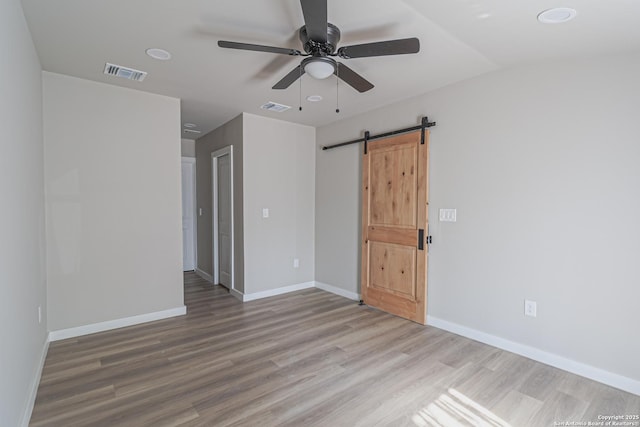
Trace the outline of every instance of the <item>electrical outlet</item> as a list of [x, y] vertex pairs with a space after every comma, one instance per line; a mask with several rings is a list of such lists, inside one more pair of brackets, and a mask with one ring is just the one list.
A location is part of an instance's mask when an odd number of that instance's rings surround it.
[[262, 218], [269, 218], [269, 209], [267, 208], [263, 208], [262, 211]]
[[41, 306], [38, 306], [38, 323], [41, 324], [42, 322], [42, 311]]
[[295, 268], [299, 268], [299, 260], [298, 258], [294, 258], [293, 261], [293, 267]]
[[524, 311], [525, 316], [533, 317], [537, 317], [537, 304], [535, 301], [525, 300], [525, 304]]

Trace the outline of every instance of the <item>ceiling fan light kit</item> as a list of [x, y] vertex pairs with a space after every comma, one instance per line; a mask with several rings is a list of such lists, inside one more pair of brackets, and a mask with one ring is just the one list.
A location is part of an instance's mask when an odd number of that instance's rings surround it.
[[336, 62], [330, 58], [324, 57], [312, 57], [303, 60], [304, 67], [304, 71], [312, 77], [319, 80], [325, 79], [335, 73], [336, 67]]
[[342, 63], [335, 61], [333, 57], [345, 59], [419, 53], [420, 45], [418, 38], [412, 38], [392, 40], [348, 46], [337, 48], [340, 38], [340, 29], [327, 21], [327, 0], [300, 0], [305, 23], [299, 30], [299, 35], [305, 53], [296, 49], [275, 47], [219, 40], [218, 47], [281, 54], [293, 56], [305, 56], [301, 63], [274, 85], [273, 89], [286, 89], [305, 73], [316, 79], [325, 79], [334, 74], [340, 79], [361, 93], [371, 89], [375, 86], [359, 74]]

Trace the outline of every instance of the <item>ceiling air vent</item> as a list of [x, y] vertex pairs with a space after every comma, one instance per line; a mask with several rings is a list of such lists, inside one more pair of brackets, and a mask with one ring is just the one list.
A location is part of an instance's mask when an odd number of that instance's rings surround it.
[[202, 131], [191, 129], [183, 129], [184, 134], [185, 133], [200, 134], [201, 132]]
[[105, 64], [104, 74], [119, 77], [125, 78], [129, 80], [138, 81], [143, 81], [147, 74], [147, 72], [137, 70], [113, 64], [109, 63]]
[[262, 109], [278, 112], [283, 112], [291, 108], [292, 107], [270, 101], [259, 107]]

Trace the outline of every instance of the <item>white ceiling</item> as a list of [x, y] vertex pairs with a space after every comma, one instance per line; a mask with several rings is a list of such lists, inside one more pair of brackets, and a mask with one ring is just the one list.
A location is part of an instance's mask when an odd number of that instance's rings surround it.
[[[321, 81], [303, 75], [301, 93], [298, 81], [284, 91], [272, 90], [272, 86], [299, 63], [300, 58], [257, 52], [222, 49], [217, 46], [218, 39], [302, 49], [296, 31], [304, 24], [299, 0], [22, 0], [28, 23], [44, 70], [175, 97], [182, 99], [182, 121], [196, 123], [203, 135], [244, 111], [308, 125], [319, 126], [416, 95], [493, 70], [542, 61], [640, 50], [640, 1], [630, 0], [328, 0], [328, 18], [343, 31], [339, 46], [415, 36], [421, 40], [421, 52], [415, 55], [342, 60], [376, 86], [362, 95], [340, 81], [339, 87], [340, 114], [336, 114], [336, 77]], [[538, 12], [552, 7], [574, 7], [579, 13], [574, 20], [564, 24], [544, 25], [535, 20]], [[150, 74], [142, 83], [102, 75], [106, 62], [146, 71]], [[145, 55], [145, 50], [152, 47], [163, 48], [172, 53], [171, 61], [157, 61]], [[283, 113], [264, 111], [258, 107], [269, 100], [295, 107]], [[324, 98], [323, 102], [309, 103], [305, 98], [316, 93]], [[298, 111], [301, 96], [303, 111]]]

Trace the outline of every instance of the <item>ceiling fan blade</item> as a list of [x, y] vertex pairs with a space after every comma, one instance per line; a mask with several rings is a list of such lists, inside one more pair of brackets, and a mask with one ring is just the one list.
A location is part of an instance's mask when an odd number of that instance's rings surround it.
[[327, 41], [328, 24], [327, 11], [327, 0], [300, 0], [301, 5], [304, 17], [307, 35], [310, 39], [320, 43], [326, 43]]
[[408, 38], [406, 39], [390, 40], [386, 41], [370, 43], [342, 47], [337, 51], [338, 56], [345, 59], [354, 58], [368, 57], [392, 55], [418, 53], [420, 49], [419, 39], [415, 38]]
[[287, 55], [298, 56], [303, 55], [301, 51], [295, 49], [275, 47], [261, 45], [242, 43], [228, 41], [218, 40], [218, 46], [224, 48], [246, 50], [264, 52], [274, 53]]
[[341, 63], [337, 63], [337, 67], [334, 73], [341, 79], [348, 84], [361, 93], [371, 89], [375, 86], [360, 75], [345, 65]]
[[305, 73], [304, 67], [303, 69], [301, 65], [299, 65], [290, 72], [277, 83], [271, 89], [285, 89], [287, 88]]

